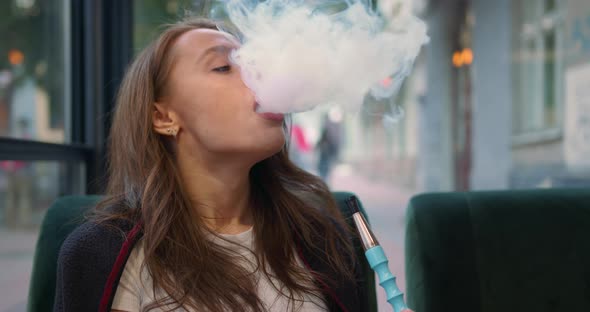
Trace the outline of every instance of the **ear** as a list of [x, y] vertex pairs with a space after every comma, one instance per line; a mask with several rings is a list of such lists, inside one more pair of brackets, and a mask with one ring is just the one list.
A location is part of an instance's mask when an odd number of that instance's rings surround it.
[[162, 135], [176, 136], [176, 135], [180, 129], [180, 127], [177, 116], [174, 112], [169, 109], [167, 105], [160, 103], [154, 103], [154, 109], [152, 117], [153, 129], [158, 133]]

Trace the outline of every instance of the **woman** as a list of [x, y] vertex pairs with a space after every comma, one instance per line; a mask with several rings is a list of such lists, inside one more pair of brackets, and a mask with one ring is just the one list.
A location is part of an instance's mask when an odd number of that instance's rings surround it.
[[359, 311], [364, 288], [348, 234], [328, 189], [319, 179], [295, 167], [286, 156], [284, 116], [276, 114], [257, 114], [254, 94], [242, 83], [239, 70], [228, 61], [229, 53], [240, 46], [235, 37], [219, 31], [216, 23], [206, 20], [193, 20], [172, 25], [152, 44], [141, 53], [130, 67], [121, 86], [111, 129], [109, 179], [106, 198], [95, 210], [91, 221], [84, 224], [68, 237], [60, 253], [55, 311], [171, 311]]

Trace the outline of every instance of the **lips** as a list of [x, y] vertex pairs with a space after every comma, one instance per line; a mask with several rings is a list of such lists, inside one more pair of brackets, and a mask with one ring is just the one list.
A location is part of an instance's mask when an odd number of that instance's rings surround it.
[[284, 115], [283, 114], [269, 113], [264, 113], [260, 114], [260, 116], [266, 119], [277, 121], [283, 121], [284, 117]]
[[260, 106], [257, 102], [255, 105], [255, 110], [262, 118], [275, 121], [281, 121], [281, 123], [284, 119], [284, 114], [276, 113], [268, 113], [270, 112], [262, 113], [258, 113]]

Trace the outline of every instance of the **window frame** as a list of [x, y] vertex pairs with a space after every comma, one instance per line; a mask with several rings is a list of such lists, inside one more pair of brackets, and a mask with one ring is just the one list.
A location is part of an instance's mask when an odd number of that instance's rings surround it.
[[[565, 14], [563, 1], [556, 1], [553, 10], [545, 11], [545, 1], [525, 1], [512, 4], [520, 7], [512, 12], [518, 12], [515, 32], [516, 39], [514, 43], [518, 49], [516, 68], [514, 72], [516, 76], [516, 82], [526, 81], [526, 85], [521, 85], [514, 95], [515, 103], [515, 118], [519, 119], [513, 124], [528, 125], [521, 129], [513, 128], [512, 141], [514, 146], [524, 145], [557, 140], [561, 139], [563, 130], [563, 116], [564, 86], [562, 82], [564, 73], [564, 60], [563, 53], [565, 30]], [[553, 70], [554, 76], [552, 80], [556, 82], [552, 100], [555, 111], [555, 125], [548, 124], [545, 108], [547, 101], [545, 97], [544, 84], [546, 83], [545, 70], [546, 62], [545, 35], [550, 32], [554, 33], [555, 49], [554, 66]], [[531, 42], [537, 48], [529, 55], [524, 53], [531, 53], [527, 47]], [[534, 61], [527, 61], [526, 57], [532, 57]], [[526, 93], [530, 88], [533, 92]], [[527, 72], [533, 70], [533, 74]]]

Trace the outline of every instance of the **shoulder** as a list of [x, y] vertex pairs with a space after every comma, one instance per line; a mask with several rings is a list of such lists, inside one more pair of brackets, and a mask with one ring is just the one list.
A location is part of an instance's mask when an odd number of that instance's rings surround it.
[[105, 223], [86, 222], [78, 227], [66, 238], [61, 247], [59, 254], [57, 266], [57, 278], [54, 311], [96, 311], [105, 290], [105, 285], [120, 252], [130, 225], [117, 222], [107, 224]]
[[59, 254], [59, 263], [66, 265], [73, 265], [81, 261], [85, 263], [99, 261], [102, 259], [116, 257], [125, 239], [125, 232], [128, 231], [129, 225], [125, 223], [117, 222], [109, 224], [103, 224], [90, 221], [80, 225], [71, 233], [68, 236], [62, 245]]

